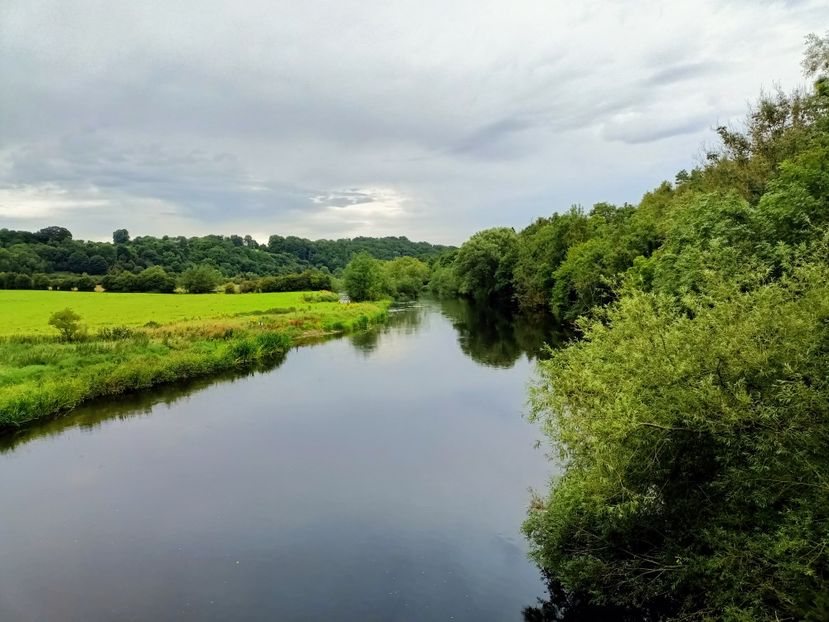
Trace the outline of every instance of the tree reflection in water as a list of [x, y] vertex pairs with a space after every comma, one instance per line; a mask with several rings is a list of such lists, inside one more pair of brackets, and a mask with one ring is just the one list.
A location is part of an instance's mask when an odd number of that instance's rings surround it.
[[[547, 316], [517, 316], [462, 300], [426, 300], [413, 304], [394, 308], [390, 313], [388, 324], [346, 336], [349, 342], [363, 356], [370, 357], [385, 336], [392, 338], [401, 332], [414, 335], [438, 312], [448, 319], [456, 332], [457, 343], [464, 354], [480, 365], [498, 368], [512, 368], [522, 356], [532, 361], [547, 354], [546, 345], [557, 346], [568, 339]], [[146, 416], [158, 405], [172, 406], [177, 402], [212, 385], [233, 382], [265, 368], [242, 373], [228, 374], [157, 387], [149, 391], [139, 392], [119, 397], [99, 400], [77, 409], [69, 415], [34, 425], [0, 437], [0, 453], [12, 451], [15, 447], [38, 438], [58, 435], [70, 429], [91, 430], [112, 419], [124, 419]], [[549, 599], [523, 609], [523, 619], [527, 621], [572, 620], [642, 620], [642, 616], [634, 617], [621, 612], [588, 607], [564, 594], [561, 590], [551, 589]], [[266, 368], [272, 370], [280, 366], [286, 358], [282, 357]], [[308, 347], [313, 341], [300, 347]]]
[[18, 446], [42, 437], [56, 436], [71, 428], [91, 430], [112, 419], [127, 419], [151, 414], [154, 408], [161, 404], [171, 406], [180, 400], [220, 382], [232, 382], [255, 373], [277, 369], [286, 359], [286, 353], [263, 364], [247, 370], [226, 372], [216, 375], [159, 385], [150, 389], [116, 396], [109, 396], [91, 401], [64, 415], [45, 420], [41, 419], [12, 432], [0, 434], [0, 454], [14, 450]]
[[654, 622], [662, 618], [658, 612], [651, 612], [625, 609], [613, 606], [606, 606], [591, 604], [589, 600], [566, 592], [561, 584], [551, 579], [546, 579], [548, 594], [547, 599], [539, 599], [536, 605], [525, 607], [522, 611], [523, 622]]
[[463, 352], [480, 364], [493, 367], [511, 368], [522, 355], [532, 360], [545, 356], [547, 345], [557, 347], [567, 340], [568, 336], [553, 320], [551, 316], [543, 314], [522, 315], [460, 299], [440, 300], [441, 311], [452, 323], [458, 334], [458, 340]]

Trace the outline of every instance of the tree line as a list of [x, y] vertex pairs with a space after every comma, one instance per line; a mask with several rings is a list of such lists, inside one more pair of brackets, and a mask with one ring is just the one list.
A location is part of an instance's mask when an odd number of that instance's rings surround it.
[[540, 362], [530, 397], [531, 417], [541, 424], [565, 469], [547, 494], [534, 499], [525, 527], [534, 557], [552, 583], [556, 614], [586, 615], [585, 603], [606, 607], [605, 613], [637, 619], [829, 620], [829, 248], [829, 32], [825, 38], [809, 36], [803, 71], [814, 79], [813, 89], [763, 94], [740, 127], [718, 126], [719, 146], [707, 152], [699, 165], [652, 189], [635, 205], [601, 204], [539, 219], [519, 232], [504, 227], [483, 231], [434, 261], [431, 286], [437, 293], [465, 295], [492, 305], [526, 309], [543, 308], [577, 329], [579, 338]]
[[274, 277], [314, 270], [338, 274], [355, 255], [363, 251], [378, 259], [389, 260], [406, 256], [427, 260], [445, 251], [448, 247], [421, 242], [413, 242], [404, 237], [358, 238], [314, 241], [296, 237], [271, 236], [267, 244], [260, 244], [250, 236], [232, 236], [210, 235], [199, 237], [141, 236], [132, 239], [126, 229], [114, 231], [112, 243], [75, 240], [71, 232], [64, 227], [50, 226], [35, 232], [0, 229], [0, 271], [3, 275], [0, 287], [27, 289], [57, 286], [68, 275], [87, 275], [99, 282], [104, 275], [122, 275], [123, 286], [120, 291], [133, 291], [143, 280], [152, 279], [157, 272], [133, 279], [148, 269], [159, 268], [169, 275], [181, 275], [195, 266], [204, 265], [211, 267], [225, 278], [235, 277], [253, 280], [259, 277]]

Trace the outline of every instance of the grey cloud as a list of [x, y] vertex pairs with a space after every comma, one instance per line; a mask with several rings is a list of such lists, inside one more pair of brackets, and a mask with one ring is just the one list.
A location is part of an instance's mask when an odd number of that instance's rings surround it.
[[183, 214], [215, 221], [234, 215], [238, 217], [246, 213], [304, 208], [310, 210], [314, 207], [309, 198], [311, 190], [267, 180], [251, 178], [231, 154], [208, 154], [197, 150], [177, 151], [160, 143], [144, 144], [134, 140], [114, 140], [91, 133], [82, 136], [70, 135], [56, 142], [23, 146], [11, 152], [7, 168], [15, 183], [36, 185], [45, 182], [60, 185], [69, 190], [82, 190], [92, 187], [115, 191], [119, 194], [166, 201], [178, 206]]
[[607, 140], [616, 141], [632, 145], [652, 142], [702, 131], [711, 127], [711, 118], [706, 116], [684, 119], [661, 119], [657, 117], [644, 116], [629, 122], [610, 123], [604, 126], [602, 134]]
[[116, 218], [132, 229], [182, 233], [226, 230], [336, 235], [395, 233], [457, 243], [481, 226], [506, 222], [517, 225], [575, 202], [636, 200], [644, 189], [640, 171], [667, 178], [691, 160], [704, 130], [757, 93], [762, 82], [799, 80], [798, 45], [817, 18], [829, 19], [829, 7], [816, 0], [804, 0], [794, 5], [743, 3], [726, 8], [713, 0], [678, 0], [668, 12], [657, 0], [608, 4], [594, 0], [578, 4], [541, 0], [522, 3], [494, 2], [484, 11], [476, 0], [406, 4], [350, 0], [322, 6], [280, 0], [147, 2], [78, 2], [8, 0], [0, 4], [0, 71], [5, 85], [0, 110], [0, 189], [21, 202], [15, 213], [21, 226], [43, 224], [43, 200], [30, 219], [19, 218], [28, 200], [42, 192], [55, 205], [53, 214], [80, 236], [101, 237]]
[[515, 140], [518, 134], [529, 129], [534, 125], [529, 120], [518, 117], [497, 120], [475, 130], [449, 149], [452, 153], [487, 159], [512, 159], [523, 154], [524, 150], [518, 148]]
[[353, 191], [330, 192], [313, 197], [313, 202], [319, 205], [334, 207], [343, 207], [374, 202], [376, 198], [369, 193], [352, 190]]
[[723, 63], [715, 63], [707, 61], [674, 65], [660, 69], [647, 78], [646, 83], [652, 85], [669, 85], [677, 82], [689, 80], [717, 72], [727, 70], [727, 64]]

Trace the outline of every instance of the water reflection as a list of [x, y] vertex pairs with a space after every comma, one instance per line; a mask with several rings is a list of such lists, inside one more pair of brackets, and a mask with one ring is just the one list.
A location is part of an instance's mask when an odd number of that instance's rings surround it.
[[[67, 414], [35, 422], [10, 431], [0, 431], [0, 454], [11, 451], [20, 445], [38, 438], [58, 435], [70, 428], [93, 430], [109, 419], [123, 419], [151, 414], [154, 408], [160, 405], [170, 406], [217, 383], [233, 382], [251, 375], [275, 370], [283, 364], [291, 351], [280, 356], [276, 356], [250, 369], [224, 372], [204, 378], [198, 378], [165, 384], [151, 389], [93, 400]], [[391, 309], [388, 322], [347, 336], [348, 340], [357, 352], [367, 356], [376, 350], [382, 336], [394, 330], [403, 329], [410, 333], [416, 331], [424, 317], [425, 308], [418, 304], [407, 304]], [[303, 348], [319, 346], [341, 337], [338, 335], [311, 338], [297, 346]]]
[[563, 343], [568, 337], [554, 322], [551, 316], [542, 314], [518, 316], [506, 310], [484, 306], [467, 300], [452, 299], [439, 301], [441, 312], [450, 319], [458, 334], [458, 341], [463, 352], [480, 364], [501, 368], [511, 368], [522, 355], [531, 360], [544, 356], [547, 344], [555, 347]]
[[614, 606], [590, 604], [589, 599], [580, 597], [566, 591], [560, 583], [550, 578], [546, 579], [548, 594], [546, 598], [539, 598], [536, 604], [523, 609], [522, 614], [524, 622], [650, 622], [663, 618], [658, 613], [652, 614], [648, 612], [633, 610]]
[[[520, 416], [531, 361], [554, 335], [541, 323], [508, 326], [509, 318], [457, 301], [426, 301], [393, 310], [388, 325], [318, 345], [302, 345], [276, 374], [263, 370], [204, 379], [89, 404], [68, 416], [21, 430], [0, 440], [0, 498], [4, 500], [4, 521], [0, 521], [0, 620], [61, 620], [158, 619], [204, 620], [521, 620], [522, 609], [543, 591], [519, 530], [531, 488], [544, 486], [550, 466], [532, 446], [538, 434]], [[524, 609], [525, 620], [542, 606]]]
[[101, 426], [103, 422], [113, 419], [125, 419], [150, 415], [156, 407], [163, 405], [169, 407], [218, 383], [233, 383], [252, 374], [275, 370], [283, 364], [288, 355], [271, 357], [267, 363], [242, 371], [230, 371], [203, 378], [198, 378], [161, 385], [152, 389], [93, 400], [65, 415], [38, 421], [32, 424], [23, 426], [18, 429], [0, 434], [0, 454], [11, 452], [20, 445], [39, 438], [60, 435], [68, 429], [73, 428], [90, 431]]
[[348, 336], [350, 342], [358, 352], [368, 355], [375, 351], [382, 336], [392, 331], [413, 334], [418, 330], [426, 314], [429, 303], [424, 304], [418, 303], [403, 303], [390, 308], [388, 322]]

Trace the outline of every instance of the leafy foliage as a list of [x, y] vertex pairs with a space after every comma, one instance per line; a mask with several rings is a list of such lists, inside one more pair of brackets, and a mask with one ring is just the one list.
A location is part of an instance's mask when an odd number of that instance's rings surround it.
[[414, 257], [401, 257], [383, 263], [384, 279], [388, 292], [394, 299], [405, 300], [412, 300], [417, 298], [429, 280], [430, 272], [428, 265]]
[[377, 300], [383, 295], [385, 285], [381, 263], [367, 253], [363, 252], [356, 255], [346, 267], [343, 274], [345, 288], [350, 298], [355, 301]]
[[454, 269], [457, 275], [459, 292], [479, 300], [494, 301], [508, 301], [512, 294], [513, 288], [512, 281], [517, 251], [518, 239], [513, 229], [506, 228], [493, 228], [477, 233], [461, 246], [454, 261]]
[[81, 334], [82, 328], [80, 323], [81, 317], [69, 308], [54, 312], [49, 319], [49, 325], [58, 330], [61, 336], [64, 341], [73, 341]]
[[690, 315], [678, 309], [672, 296], [631, 291], [600, 320], [584, 323], [585, 339], [540, 364], [540, 381], [532, 393], [533, 414], [563, 451], [568, 469], [540, 510], [533, 512], [525, 528], [537, 544], [535, 557], [569, 586], [618, 604], [644, 605], [667, 597], [677, 599], [680, 610], [695, 611], [706, 603], [718, 611], [739, 610], [756, 620], [775, 612], [782, 618], [811, 611], [810, 596], [829, 591], [829, 506], [829, 457], [824, 450], [829, 439], [829, 268], [823, 262], [801, 265], [790, 278], [745, 292], [725, 285], [711, 298], [695, 298]]
[[74, 240], [71, 232], [61, 227], [48, 227], [37, 232], [31, 232], [0, 229], [0, 272], [33, 273], [87, 273], [94, 276], [107, 274], [136, 273], [158, 265], [169, 274], [177, 275], [196, 265], [209, 264], [226, 276], [277, 276], [302, 272], [314, 268], [331, 272], [340, 272], [354, 255], [364, 251], [378, 259], [390, 260], [406, 256], [429, 260], [449, 248], [424, 242], [412, 242], [404, 237], [365, 238], [313, 241], [295, 237], [271, 236], [269, 244], [260, 244], [250, 236], [232, 236], [211, 235], [200, 237], [140, 236], [132, 239], [126, 229], [114, 231], [112, 243]]
[[[588, 239], [571, 246], [551, 277], [553, 307], [565, 318], [575, 317], [583, 338], [539, 363], [537, 381], [531, 392], [532, 419], [541, 422], [565, 468], [546, 499], [536, 498], [524, 528], [533, 543], [533, 554], [565, 603], [591, 603], [656, 619], [821, 620], [829, 618], [829, 390], [829, 103], [819, 84], [812, 94], [764, 96], [750, 112], [743, 132], [719, 127], [723, 147], [701, 168], [678, 174], [675, 186], [663, 184], [634, 208], [593, 210]], [[811, 40], [814, 55], [824, 49], [825, 40]], [[809, 69], [826, 68], [807, 54]]]
[[196, 294], [213, 292], [218, 285], [221, 279], [221, 274], [215, 269], [208, 265], [200, 265], [187, 269], [181, 276], [180, 280], [182, 287], [190, 293]]

